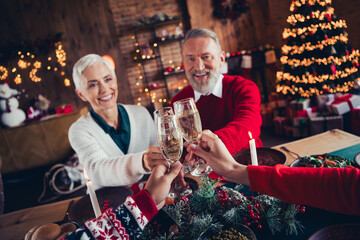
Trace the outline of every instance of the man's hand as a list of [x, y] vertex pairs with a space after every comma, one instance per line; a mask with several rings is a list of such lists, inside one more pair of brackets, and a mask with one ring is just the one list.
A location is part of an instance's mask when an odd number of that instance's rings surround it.
[[239, 164], [235, 160], [229, 152], [224, 144], [218, 136], [209, 130], [204, 130], [202, 133], [199, 145], [189, 144], [186, 145], [188, 153], [189, 151], [205, 160], [210, 167], [217, 173], [224, 177], [226, 180], [239, 183], [245, 184], [249, 184], [247, 169], [247, 166]]
[[170, 190], [172, 181], [176, 178], [181, 170], [182, 166], [181, 162], [176, 162], [168, 172], [167, 168], [165, 166], [161, 164], [153, 168], [153, 170], [146, 184], [145, 189], [149, 194], [151, 196], [157, 207], [159, 209], [163, 206], [165, 202], [165, 198], [166, 198]]

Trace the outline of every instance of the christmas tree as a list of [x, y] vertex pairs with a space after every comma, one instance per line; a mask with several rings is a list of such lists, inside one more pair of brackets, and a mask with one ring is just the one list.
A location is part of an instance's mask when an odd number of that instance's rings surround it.
[[283, 38], [285, 43], [282, 48], [283, 55], [280, 59], [283, 66], [283, 71], [277, 71], [277, 82], [276, 91], [292, 98], [304, 97], [307, 98], [313, 96], [324, 94], [350, 91], [360, 79], [360, 75], [358, 70], [359, 64], [359, 51], [352, 48], [348, 42], [348, 33], [345, 31], [347, 27], [345, 21], [336, 17], [334, 13], [334, 8], [331, 6], [332, 0], [293, 0], [290, 9], [292, 13], [287, 20], [290, 27], [283, 30]]

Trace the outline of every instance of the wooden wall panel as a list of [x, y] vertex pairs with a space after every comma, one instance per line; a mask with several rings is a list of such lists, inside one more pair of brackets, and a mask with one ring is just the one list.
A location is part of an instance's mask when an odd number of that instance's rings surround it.
[[[4, 46], [11, 41], [15, 41], [21, 39], [27, 40], [46, 39], [48, 35], [62, 32], [63, 44], [67, 54], [67, 66], [66, 70], [71, 78], [73, 64], [81, 57], [89, 53], [96, 53], [100, 55], [108, 54], [113, 57], [116, 63], [116, 71], [119, 84], [121, 87], [119, 94], [119, 101], [125, 103], [133, 103], [133, 100], [126, 75], [122, 74], [125, 70], [123, 61], [117, 40], [114, 23], [108, 0], [82, 0], [70, 1], [54, 0], [50, 1], [46, 0], [16, 0], [10, 1], [4, 0], [0, 0], [0, 4], [1, 8], [5, 14], [0, 14], [0, 27], [4, 33], [0, 39], [0, 46]], [[64, 87], [63, 81], [59, 79], [53, 74], [50, 73], [45, 75], [43, 81], [39, 83], [30, 82], [30, 79], [25, 79], [21, 85], [11, 85], [17, 89], [25, 89], [29, 96], [28, 101], [39, 94], [46, 95], [51, 101], [51, 106], [55, 107], [65, 104], [71, 104], [76, 108], [80, 109], [85, 104], [75, 95], [74, 86], [68, 87]]]

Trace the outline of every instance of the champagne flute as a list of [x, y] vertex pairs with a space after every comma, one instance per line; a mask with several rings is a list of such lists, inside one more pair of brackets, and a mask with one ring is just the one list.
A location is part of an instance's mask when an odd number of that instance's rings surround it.
[[[154, 112], [154, 116], [156, 124], [157, 130], [158, 139], [162, 153], [165, 158], [169, 163], [170, 167], [177, 161], [179, 161], [182, 155], [183, 147], [183, 142], [181, 128], [180, 130], [178, 120], [171, 110], [167, 109], [161, 109]], [[186, 196], [192, 193], [191, 188], [187, 187], [183, 188], [175, 181], [174, 185], [169, 194], [168, 197], [174, 199], [174, 198]]]
[[[174, 107], [175, 113], [179, 121], [182, 132], [183, 138], [187, 141], [194, 144], [199, 144], [202, 130], [202, 126], [200, 116], [194, 100], [193, 98], [187, 98], [175, 102]], [[195, 156], [197, 167], [190, 173], [194, 176], [198, 176], [205, 175], [211, 172], [212, 170], [209, 165], [206, 164], [203, 159], [202, 159], [197, 156]]]

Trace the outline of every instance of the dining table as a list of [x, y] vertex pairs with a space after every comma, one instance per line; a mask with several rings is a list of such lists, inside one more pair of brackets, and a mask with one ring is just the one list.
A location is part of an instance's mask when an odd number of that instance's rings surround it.
[[[285, 165], [289, 165], [301, 156], [330, 153], [334, 153], [353, 159], [353, 155], [360, 152], [360, 137], [338, 129], [334, 129], [319, 134], [293, 141], [283, 144], [274, 146], [271, 148], [282, 152], [286, 157]], [[66, 220], [70, 206], [83, 197], [78, 197], [70, 199], [28, 208], [0, 215], [0, 239], [7, 240], [17, 240], [23, 239], [26, 233], [35, 226], [56, 222], [60, 222]], [[339, 214], [311, 207], [307, 207], [306, 213], [301, 215], [299, 220], [303, 223], [305, 230], [296, 236], [293, 235], [289, 236], [283, 233], [273, 235], [265, 229], [261, 230], [254, 229], [257, 239], [306, 239], [317, 231], [325, 227], [333, 224], [348, 223], [360, 223], [360, 217], [356, 216], [346, 215]]]

